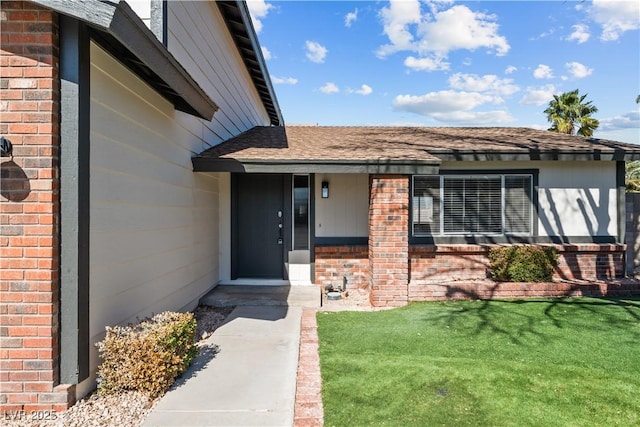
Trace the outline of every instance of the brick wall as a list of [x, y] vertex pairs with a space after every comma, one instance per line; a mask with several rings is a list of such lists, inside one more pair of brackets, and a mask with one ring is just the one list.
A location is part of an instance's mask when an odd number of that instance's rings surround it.
[[640, 294], [640, 283], [636, 280], [620, 279], [596, 282], [583, 282], [579, 281], [567, 282], [535, 283], [496, 283], [488, 280], [471, 282], [467, 281], [444, 283], [410, 283], [409, 288], [409, 301], [425, 301], [455, 299], [490, 299], [513, 298], [548, 297], [572, 297], [589, 296], [593, 297], [614, 296], [631, 296]]
[[[555, 269], [553, 280], [558, 281], [572, 281], [572, 283], [495, 283], [486, 279], [489, 268], [487, 256], [490, 246], [472, 245], [415, 246], [410, 248], [411, 270], [410, 268], [409, 300], [414, 301], [456, 298], [503, 298], [557, 296], [594, 296], [639, 294], [640, 288], [638, 283], [622, 283], [611, 279], [620, 278], [624, 275], [624, 245], [592, 244], [579, 244], [575, 245], [554, 245], [558, 251], [559, 266]], [[603, 280], [610, 283], [598, 282]]]
[[59, 294], [59, 181], [58, 177], [59, 135], [58, 18], [51, 12], [27, 2], [2, 1], [0, 15], [0, 133], [14, 144], [14, 158], [0, 158], [1, 177], [0, 220], [0, 411], [65, 409], [74, 397], [72, 388], [59, 385], [59, 328], [58, 324]]
[[[452, 281], [461, 280], [484, 279], [488, 277], [489, 265], [487, 256], [490, 246], [480, 245], [446, 245], [426, 246], [411, 246], [409, 250], [410, 262], [410, 282]], [[569, 244], [565, 245], [552, 245], [558, 250], [558, 266], [554, 272], [554, 280], [598, 280], [618, 278], [624, 276], [624, 260], [625, 246], [612, 244]]]
[[582, 244], [580, 245], [571, 245], [557, 246], [559, 253], [559, 264], [554, 273], [554, 279], [578, 279], [591, 280], [610, 279], [624, 276], [625, 270], [625, 262], [624, 257], [626, 249], [626, 245], [614, 245]]
[[408, 256], [409, 192], [409, 177], [401, 175], [370, 175], [369, 240], [369, 256], [371, 276], [371, 289], [370, 298], [372, 305], [389, 307], [406, 305], [408, 301], [409, 260]]
[[483, 279], [487, 277], [487, 271], [489, 267], [486, 247], [477, 245], [440, 245], [436, 246], [411, 246], [409, 250], [410, 266], [410, 281], [414, 282], [435, 281], [444, 280], [448, 281], [457, 280]]
[[314, 283], [324, 286], [326, 285], [343, 286], [344, 277], [347, 281], [347, 288], [369, 289], [370, 283], [370, 268], [368, 247], [363, 245], [361, 246], [317, 246], [315, 249], [315, 278]]

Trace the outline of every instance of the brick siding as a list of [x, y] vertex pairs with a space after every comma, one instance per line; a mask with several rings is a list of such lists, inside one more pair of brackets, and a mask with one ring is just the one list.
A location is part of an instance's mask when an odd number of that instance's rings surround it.
[[422, 281], [461, 280], [482, 279], [486, 278], [489, 265], [487, 254], [488, 248], [477, 245], [461, 245], [415, 246], [411, 246], [409, 250], [410, 266], [410, 278], [411, 282]]
[[640, 285], [631, 283], [622, 283], [610, 280], [624, 276], [624, 245], [576, 244], [578, 245], [553, 245], [558, 251], [559, 264], [554, 273], [554, 283], [497, 283], [487, 280], [489, 269], [487, 254], [490, 246], [470, 245], [415, 246], [410, 248], [411, 272], [409, 288], [409, 300], [413, 301], [464, 298], [504, 298], [525, 297], [630, 295], [635, 289], [636, 295], [640, 290]]
[[414, 301], [424, 301], [458, 299], [490, 299], [513, 298], [548, 297], [574, 297], [589, 296], [593, 297], [630, 296], [640, 294], [640, 282], [632, 279], [615, 279], [604, 281], [583, 281], [575, 280], [564, 282], [534, 283], [498, 283], [487, 280], [470, 282], [466, 281], [443, 283], [409, 283], [409, 300]]
[[2, 1], [0, 17], [0, 134], [12, 141], [14, 158], [0, 158], [1, 179], [0, 222], [0, 411], [63, 410], [76, 397], [72, 387], [59, 385], [59, 243], [58, 237], [59, 223], [59, 64], [57, 15], [28, 2]]
[[372, 306], [385, 306], [389, 307], [406, 305], [408, 301], [409, 259], [408, 245], [409, 201], [409, 177], [405, 175], [370, 175], [369, 240], [369, 256], [371, 276], [371, 287], [370, 298]]
[[[411, 246], [409, 250], [410, 258], [410, 282], [452, 281], [459, 280], [487, 279], [489, 271], [488, 252], [491, 246], [485, 245], [462, 245]], [[618, 278], [624, 276], [624, 260], [625, 246], [612, 244], [568, 244], [566, 245], [545, 245], [555, 247], [558, 252], [558, 265], [554, 272], [554, 280], [601, 280]]]
[[554, 273], [554, 279], [567, 279], [594, 280], [611, 279], [624, 276], [625, 270], [625, 262], [624, 258], [626, 249], [626, 245], [607, 245], [585, 244], [583, 245], [572, 245], [556, 246], [559, 252], [559, 264]]
[[346, 277], [347, 284], [347, 288], [368, 289], [370, 285], [370, 271], [368, 247], [363, 245], [361, 246], [317, 246], [315, 249], [315, 278], [314, 283], [324, 286], [327, 285], [342, 286]]

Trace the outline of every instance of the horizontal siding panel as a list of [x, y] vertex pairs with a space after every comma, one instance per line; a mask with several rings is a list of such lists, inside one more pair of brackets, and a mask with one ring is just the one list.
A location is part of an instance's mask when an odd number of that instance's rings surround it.
[[[204, 127], [201, 120], [187, 114], [176, 111], [171, 104], [145, 83], [112, 57], [94, 44], [91, 44], [91, 58], [92, 62], [91, 71], [92, 87], [91, 96], [92, 132], [97, 124], [107, 125], [108, 135], [119, 131], [111, 126], [114, 120], [112, 116], [118, 116], [118, 120], [130, 121], [136, 123], [142, 128], [157, 135], [152, 141], [163, 139], [191, 153], [198, 153], [203, 145]], [[185, 155], [173, 157], [183, 159]], [[135, 140], [131, 137], [124, 140]], [[189, 161], [191, 156], [185, 156]], [[127, 99], [126, 103], [121, 100]]]
[[[91, 51], [91, 152], [90, 269], [90, 314], [91, 335], [95, 341], [101, 338], [107, 325], [124, 324], [163, 310], [178, 310], [193, 302], [218, 281], [218, 181], [216, 176], [201, 176], [192, 172], [191, 155], [209, 144], [204, 138], [205, 125], [188, 115], [174, 111], [170, 104], [97, 46], [93, 45]], [[92, 353], [92, 370], [97, 366], [97, 354]]]
[[[176, 300], [190, 301], [200, 296], [202, 287], [207, 285], [208, 275], [204, 274], [199, 277], [195, 273], [198, 266], [183, 267], [183, 268], [144, 283], [136, 287], [129, 288], [124, 292], [105, 298], [94, 298], [90, 308], [92, 315], [92, 321], [90, 327], [90, 334], [98, 339], [104, 333], [104, 324], [110, 324], [112, 318], [116, 317], [122, 319], [120, 323], [125, 324], [136, 321], [138, 317], [138, 307], [136, 302], [145, 299], [149, 301], [145, 316], [160, 312], [170, 308], [177, 310], [184, 307], [174, 307]], [[175, 284], [180, 282], [185, 275], [193, 276], [194, 280], [178, 288]], [[150, 300], [149, 295], [161, 295], [161, 298]], [[202, 266], [206, 266], [203, 261]]]
[[269, 125], [269, 119], [240, 56], [216, 6], [209, 2], [169, 2], [168, 29], [168, 48], [176, 58], [220, 107], [209, 129], [216, 135], [224, 139], [257, 125]]
[[[135, 241], [130, 239], [123, 239], [126, 245], [121, 245], [117, 253], [110, 252], [101, 269], [95, 268], [96, 280], [95, 285], [92, 289], [92, 300], [107, 299], [149, 283], [158, 283], [159, 289], [165, 294], [170, 291], [172, 286], [179, 287], [191, 282], [196, 277], [209, 271], [211, 263], [207, 256], [201, 259], [195, 254], [193, 249], [206, 249], [206, 242], [181, 247], [177, 245], [167, 248], [165, 242], [153, 251], [141, 253], [140, 246], [137, 247], [138, 253], [128, 248], [136, 247]], [[195, 267], [198, 261], [203, 262], [208, 261], [207, 271], [202, 271], [197, 275]], [[160, 284], [170, 275], [172, 283], [165, 290]], [[146, 301], [151, 302], [155, 299], [147, 295]], [[128, 314], [132, 315], [138, 312], [139, 308]], [[136, 300], [135, 304], [137, 307], [141, 300]], [[155, 292], [154, 297], [163, 293]], [[126, 258], [125, 254], [130, 254], [131, 258]], [[175, 272], [180, 272], [176, 279]], [[186, 277], [191, 279], [185, 282]], [[113, 263], [107, 264], [108, 260]]]

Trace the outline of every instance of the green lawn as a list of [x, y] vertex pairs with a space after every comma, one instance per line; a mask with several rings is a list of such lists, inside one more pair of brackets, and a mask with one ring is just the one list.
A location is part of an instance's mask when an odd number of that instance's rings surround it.
[[360, 312], [318, 313], [325, 426], [629, 426], [640, 425], [640, 298], [624, 299], [582, 299], [548, 299], [501, 301], [468, 301], [415, 303], [404, 308], [378, 312]]

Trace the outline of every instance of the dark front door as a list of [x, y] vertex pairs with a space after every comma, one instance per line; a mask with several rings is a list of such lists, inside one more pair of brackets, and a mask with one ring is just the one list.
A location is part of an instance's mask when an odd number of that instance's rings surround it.
[[233, 180], [232, 243], [232, 278], [249, 278], [282, 279], [284, 268], [285, 227], [284, 196], [284, 176], [280, 175], [245, 174], [234, 174]]

